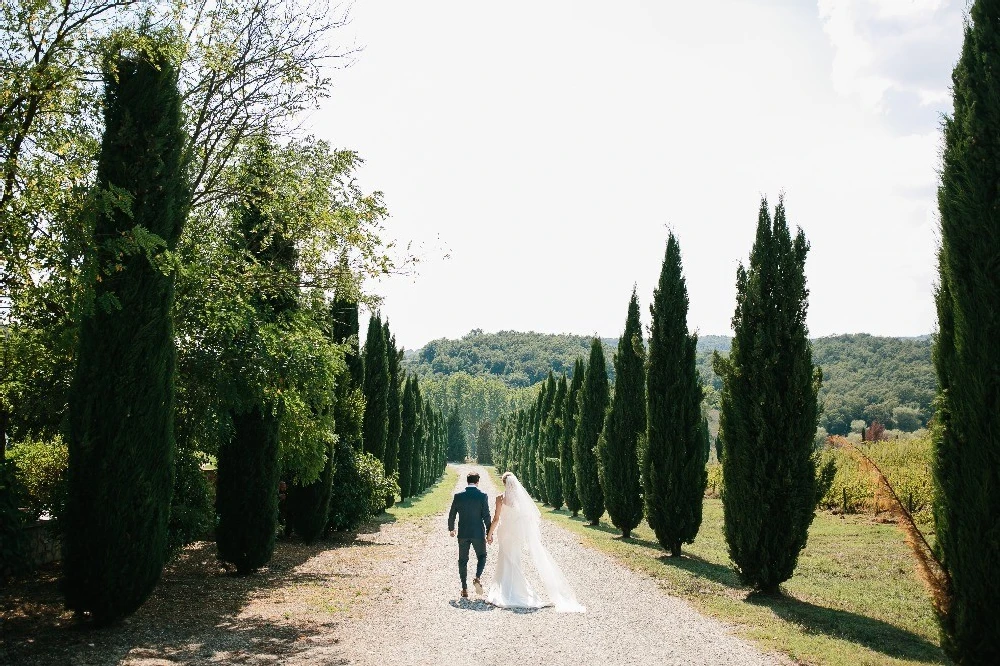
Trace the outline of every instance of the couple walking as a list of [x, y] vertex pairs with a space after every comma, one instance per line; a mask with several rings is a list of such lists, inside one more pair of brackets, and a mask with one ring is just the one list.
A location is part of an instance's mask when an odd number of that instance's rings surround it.
[[[478, 594], [483, 595], [482, 577], [487, 557], [486, 545], [498, 541], [498, 564], [486, 598], [487, 603], [502, 608], [536, 609], [553, 605], [558, 612], [584, 612], [585, 608], [578, 603], [571, 586], [542, 543], [540, 531], [541, 512], [514, 474], [507, 472], [503, 474], [504, 492], [495, 499], [495, 510], [491, 519], [488, 496], [478, 489], [480, 475], [472, 471], [467, 477], [468, 488], [454, 496], [448, 520], [450, 535], [459, 539], [459, 572], [462, 585], [461, 597], [468, 598], [467, 579], [470, 548], [476, 552], [477, 568], [473, 584]], [[525, 574], [522, 555], [525, 551], [536, 568], [548, 600], [530, 586]]]

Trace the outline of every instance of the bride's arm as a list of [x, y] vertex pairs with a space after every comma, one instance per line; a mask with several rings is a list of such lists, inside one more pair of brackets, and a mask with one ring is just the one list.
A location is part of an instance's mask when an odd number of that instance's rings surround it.
[[498, 524], [503, 504], [503, 495], [501, 495], [496, 497], [494, 516], [488, 531], [488, 539], [492, 540], [496, 527]]

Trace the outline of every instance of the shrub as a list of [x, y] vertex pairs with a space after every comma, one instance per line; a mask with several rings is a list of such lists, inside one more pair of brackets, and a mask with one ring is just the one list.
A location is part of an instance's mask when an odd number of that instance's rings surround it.
[[13, 466], [13, 471], [24, 491], [22, 508], [27, 509], [33, 520], [44, 514], [57, 518], [62, 515], [66, 501], [66, 473], [68, 461], [68, 452], [66, 444], [58, 436], [51, 440], [25, 441], [12, 446], [7, 450], [7, 456]]
[[24, 499], [24, 492], [17, 479], [15, 465], [10, 461], [0, 461], [0, 581], [6, 574], [20, 572], [24, 568], [25, 558], [22, 532], [26, 516], [20, 507]]
[[705, 497], [716, 498], [721, 496], [723, 484], [722, 467], [721, 463], [710, 463], [707, 467], [707, 483], [705, 493]]
[[171, 500], [167, 539], [169, 552], [174, 553], [185, 545], [205, 538], [214, 521], [214, 499], [211, 487], [201, 470], [202, 457], [197, 451], [181, 448], [177, 452], [175, 460], [175, 473], [173, 493]]
[[385, 507], [385, 498], [391, 494], [395, 495], [400, 490], [394, 478], [387, 478], [381, 461], [370, 454], [354, 450], [349, 444], [338, 442], [336, 446], [336, 468], [330, 505], [330, 528], [338, 531], [354, 529], [382, 513]]

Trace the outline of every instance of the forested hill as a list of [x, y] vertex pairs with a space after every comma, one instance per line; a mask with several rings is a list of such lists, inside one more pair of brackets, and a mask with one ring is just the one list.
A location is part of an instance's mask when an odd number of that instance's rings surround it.
[[[570, 373], [576, 358], [588, 357], [592, 338], [587, 336], [508, 331], [484, 333], [477, 328], [459, 340], [436, 339], [415, 352], [407, 353], [404, 359], [404, 368], [421, 376], [446, 375], [464, 372], [472, 376], [493, 375], [512, 388], [528, 387], [545, 379], [551, 369], [555, 373]], [[609, 364], [609, 373], [613, 373], [611, 359], [617, 340], [603, 339]]]
[[[813, 339], [813, 361], [823, 369], [824, 381], [821, 397], [823, 409], [819, 424], [831, 433], [846, 433], [855, 420], [871, 421], [877, 419], [889, 426], [910, 430], [925, 424], [930, 415], [936, 382], [931, 362], [931, 341], [929, 335], [918, 338], [897, 338], [855, 334]], [[550, 369], [557, 373], [570, 372], [575, 358], [589, 355], [590, 336], [507, 331], [488, 333], [475, 330], [458, 340], [438, 339], [406, 355], [403, 366], [426, 380], [446, 381], [447, 377], [460, 374], [472, 378], [481, 378], [514, 389], [532, 386], [546, 377]], [[718, 390], [721, 386], [711, 367], [712, 352], [729, 353], [731, 337], [706, 335], [699, 338], [697, 360], [699, 370], [707, 384]], [[612, 356], [617, 344], [617, 339], [603, 339], [610, 373], [613, 382]]]

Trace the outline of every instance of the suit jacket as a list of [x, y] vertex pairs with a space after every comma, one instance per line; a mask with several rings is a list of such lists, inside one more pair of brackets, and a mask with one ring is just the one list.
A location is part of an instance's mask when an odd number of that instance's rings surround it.
[[491, 520], [488, 496], [471, 484], [465, 491], [455, 494], [448, 518], [448, 531], [454, 531], [456, 515], [459, 521], [457, 538], [480, 539], [485, 539]]

